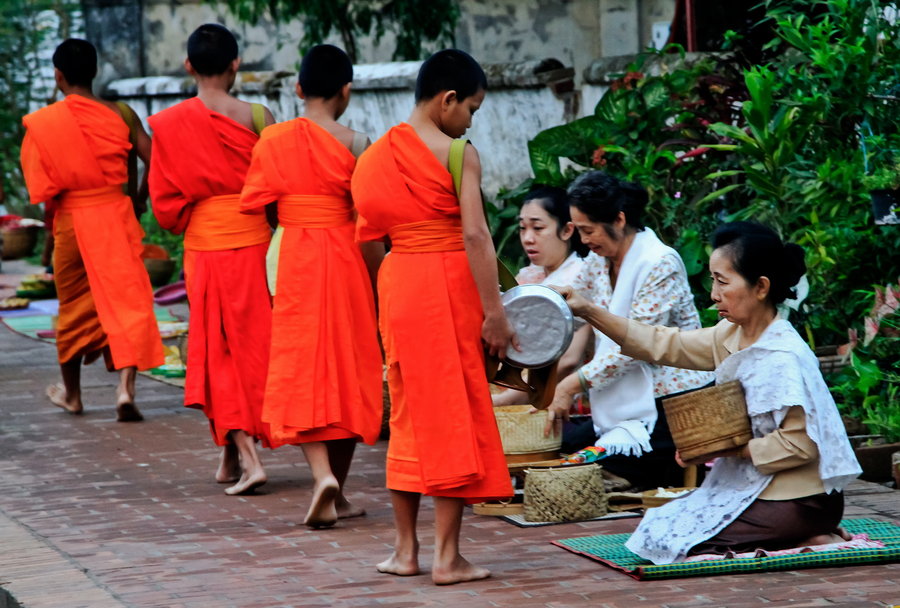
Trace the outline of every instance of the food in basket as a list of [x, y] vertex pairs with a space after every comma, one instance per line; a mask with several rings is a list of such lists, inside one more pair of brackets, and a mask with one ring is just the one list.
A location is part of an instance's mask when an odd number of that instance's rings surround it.
[[0, 309], [5, 311], [25, 309], [30, 305], [30, 299], [19, 297], [10, 297], [0, 301]]
[[658, 487], [655, 496], [659, 498], [676, 498], [687, 494], [693, 491], [689, 489], [675, 490], [673, 489], [671, 490]]
[[56, 293], [53, 275], [45, 273], [35, 274], [25, 276], [18, 287], [16, 292], [16, 296], [30, 298], [42, 298], [53, 297]]
[[654, 490], [649, 490], [642, 493], [642, 504], [644, 508], [651, 508], [661, 506], [672, 500], [679, 498], [688, 494], [697, 488], [685, 488], [658, 488]]

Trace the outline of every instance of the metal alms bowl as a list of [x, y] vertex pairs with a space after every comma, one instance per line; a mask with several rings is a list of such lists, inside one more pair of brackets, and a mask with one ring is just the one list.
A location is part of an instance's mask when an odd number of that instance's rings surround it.
[[506, 361], [513, 365], [524, 368], [539, 368], [549, 365], [561, 357], [572, 341], [574, 329], [574, 318], [564, 298], [558, 293], [547, 286], [534, 284], [516, 286], [502, 294], [501, 300], [507, 316], [517, 335], [521, 350], [507, 349]]

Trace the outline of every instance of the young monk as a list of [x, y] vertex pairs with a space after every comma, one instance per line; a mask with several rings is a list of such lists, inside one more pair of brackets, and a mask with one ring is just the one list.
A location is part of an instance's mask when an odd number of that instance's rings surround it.
[[[143, 420], [135, 402], [135, 373], [164, 363], [162, 345], [153, 309], [152, 289], [140, 255], [143, 233], [136, 220], [131, 201], [123, 189], [129, 178], [127, 164], [130, 130], [116, 104], [99, 99], [92, 93], [92, 83], [97, 71], [97, 50], [86, 40], [68, 39], [58, 46], [53, 55], [55, 80], [65, 99], [24, 117], [26, 132], [21, 151], [21, 164], [32, 204], [46, 202], [56, 210], [54, 222], [55, 250], [53, 262], [59, 303], [57, 346], [63, 384], [49, 387], [46, 392], [52, 403], [75, 415], [83, 412], [79, 367], [103, 356], [110, 371], [119, 370], [119, 383], [116, 391], [117, 419], [123, 423]], [[137, 121], [138, 153], [146, 163], [150, 159], [150, 139]]]
[[283, 228], [275, 287], [270, 358], [262, 420], [269, 424], [274, 441], [301, 445], [315, 479], [313, 497], [304, 523], [311, 527], [332, 526], [338, 518], [362, 515], [364, 510], [353, 508], [341, 493], [358, 439], [373, 444], [380, 431], [382, 412], [382, 359], [377, 340], [374, 301], [370, 280], [354, 236], [354, 212], [349, 186], [357, 155], [365, 148], [367, 137], [336, 122], [349, 104], [353, 66], [344, 51], [328, 44], [313, 47], [302, 59], [296, 92], [305, 102], [305, 116], [267, 128], [256, 145], [241, 197], [242, 210], [261, 213], [266, 205], [277, 199], [278, 222]]
[[435, 545], [432, 578], [437, 585], [487, 578], [491, 572], [468, 563], [459, 553], [459, 535], [464, 504], [513, 494], [486, 381], [482, 340], [493, 354], [502, 358], [515, 335], [500, 303], [495, 253], [484, 215], [480, 191], [480, 162], [474, 147], [466, 146], [460, 197], [447, 168], [451, 140], [464, 134], [485, 97], [486, 78], [479, 64], [464, 52], [450, 49], [436, 53], [421, 66], [416, 85], [415, 106], [408, 122], [394, 127], [361, 156], [352, 180], [352, 192], [359, 214], [358, 233], [360, 240], [390, 239], [391, 252], [384, 260], [378, 276], [380, 327], [386, 355], [392, 407], [390, 440], [387, 457], [387, 486], [391, 491], [397, 531], [394, 554], [376, 567], [382, 572], [406, 576], [419, 574], [416, 522], [421, 494], [435, 497]]
[[198, 95], [149, 118], [154, 135], [154, 152], [151, 163], [150, 186], [153, 211], [161, 226], [177, 234], [184, 233], [185, 268], [190, 310], [185, 406], [202, 409], [208, 418], [213, 439], [223, 450], [216, 478], [221, 483], [236, 482], [224, 491], [230, 495], [245, 494], [268, 480], [255, 448], [255, 439], [270, 445], [261, 414], [270, 338], [271, 306], [265, 278], [265, 254], [272, 233], [264, 216], [240, 214], [240, 193], [261, 125], [255, 127], [254, 112], [269, 124], [275, 122], [268, 110], [239, 100], [229, 95], [240, 63], [236, 40], [230, 31], [218, 24], [203, 24], [188, 37], [186, 68], [197, 82]]

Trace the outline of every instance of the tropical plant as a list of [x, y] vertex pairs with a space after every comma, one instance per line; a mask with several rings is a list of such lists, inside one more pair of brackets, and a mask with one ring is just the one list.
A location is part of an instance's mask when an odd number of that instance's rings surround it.
[[426, 43], [444, 46], [454, 41], [454, 30], [459, 17], [459, 8], [454, 0], [307, 0], [300, 2], [293, 0], [223, 0], [231, 12], [242, 22], [254, 23], [267, 16], [277, 23], [287, 23], [295, 19], [303, 20], [304, 35], [300, 43], [301, 52], [323, 41], [334, 31], [340, 35], [344, 48], [354, 63], [360, 59], [358, 37], [373, 34], [376, 45], [389, 30], [396, 37], [396, 47], [392, 57], [396, 60], [415, 60], [427, 55]]
[[900, 161], [891, 165], [880, 167], [870, 174], [866, 175], [862, 178], [862, 184], [868, 191], [885, 190], [895, 190], [900, 188]]

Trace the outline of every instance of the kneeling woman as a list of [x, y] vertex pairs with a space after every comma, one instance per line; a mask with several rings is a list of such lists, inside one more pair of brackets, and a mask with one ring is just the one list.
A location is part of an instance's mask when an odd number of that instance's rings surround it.
[[715, 370], [717, 384], [739, 379], [744, 387], [754, 438], [731, 456], [719, 458], [699, 489], [687, 496], [649, 511], [625, 546], [637, 554], [658, 564], [678, 562], [691, 554], [785, 548], [838, 541], [844, 501], [842, 489], [861, 472], [833, 400], [819, 370], [817, 359], [793, 327], [776, 314], [776, 306], [787, 298], [806, 270], [801, 247], [783, 243], [772, 230], [757, 224], [740, 222], [721, 226], [714, 235], [710, 267], [713, 283], [711, 296], [723, 320], [714, 327], [689, 331], [643, 324], [614, 315], [588, 302], [568, 287], [561, 289], [574, 312], [622, 346], [622, 353], [651, 362], [691, 369]]

